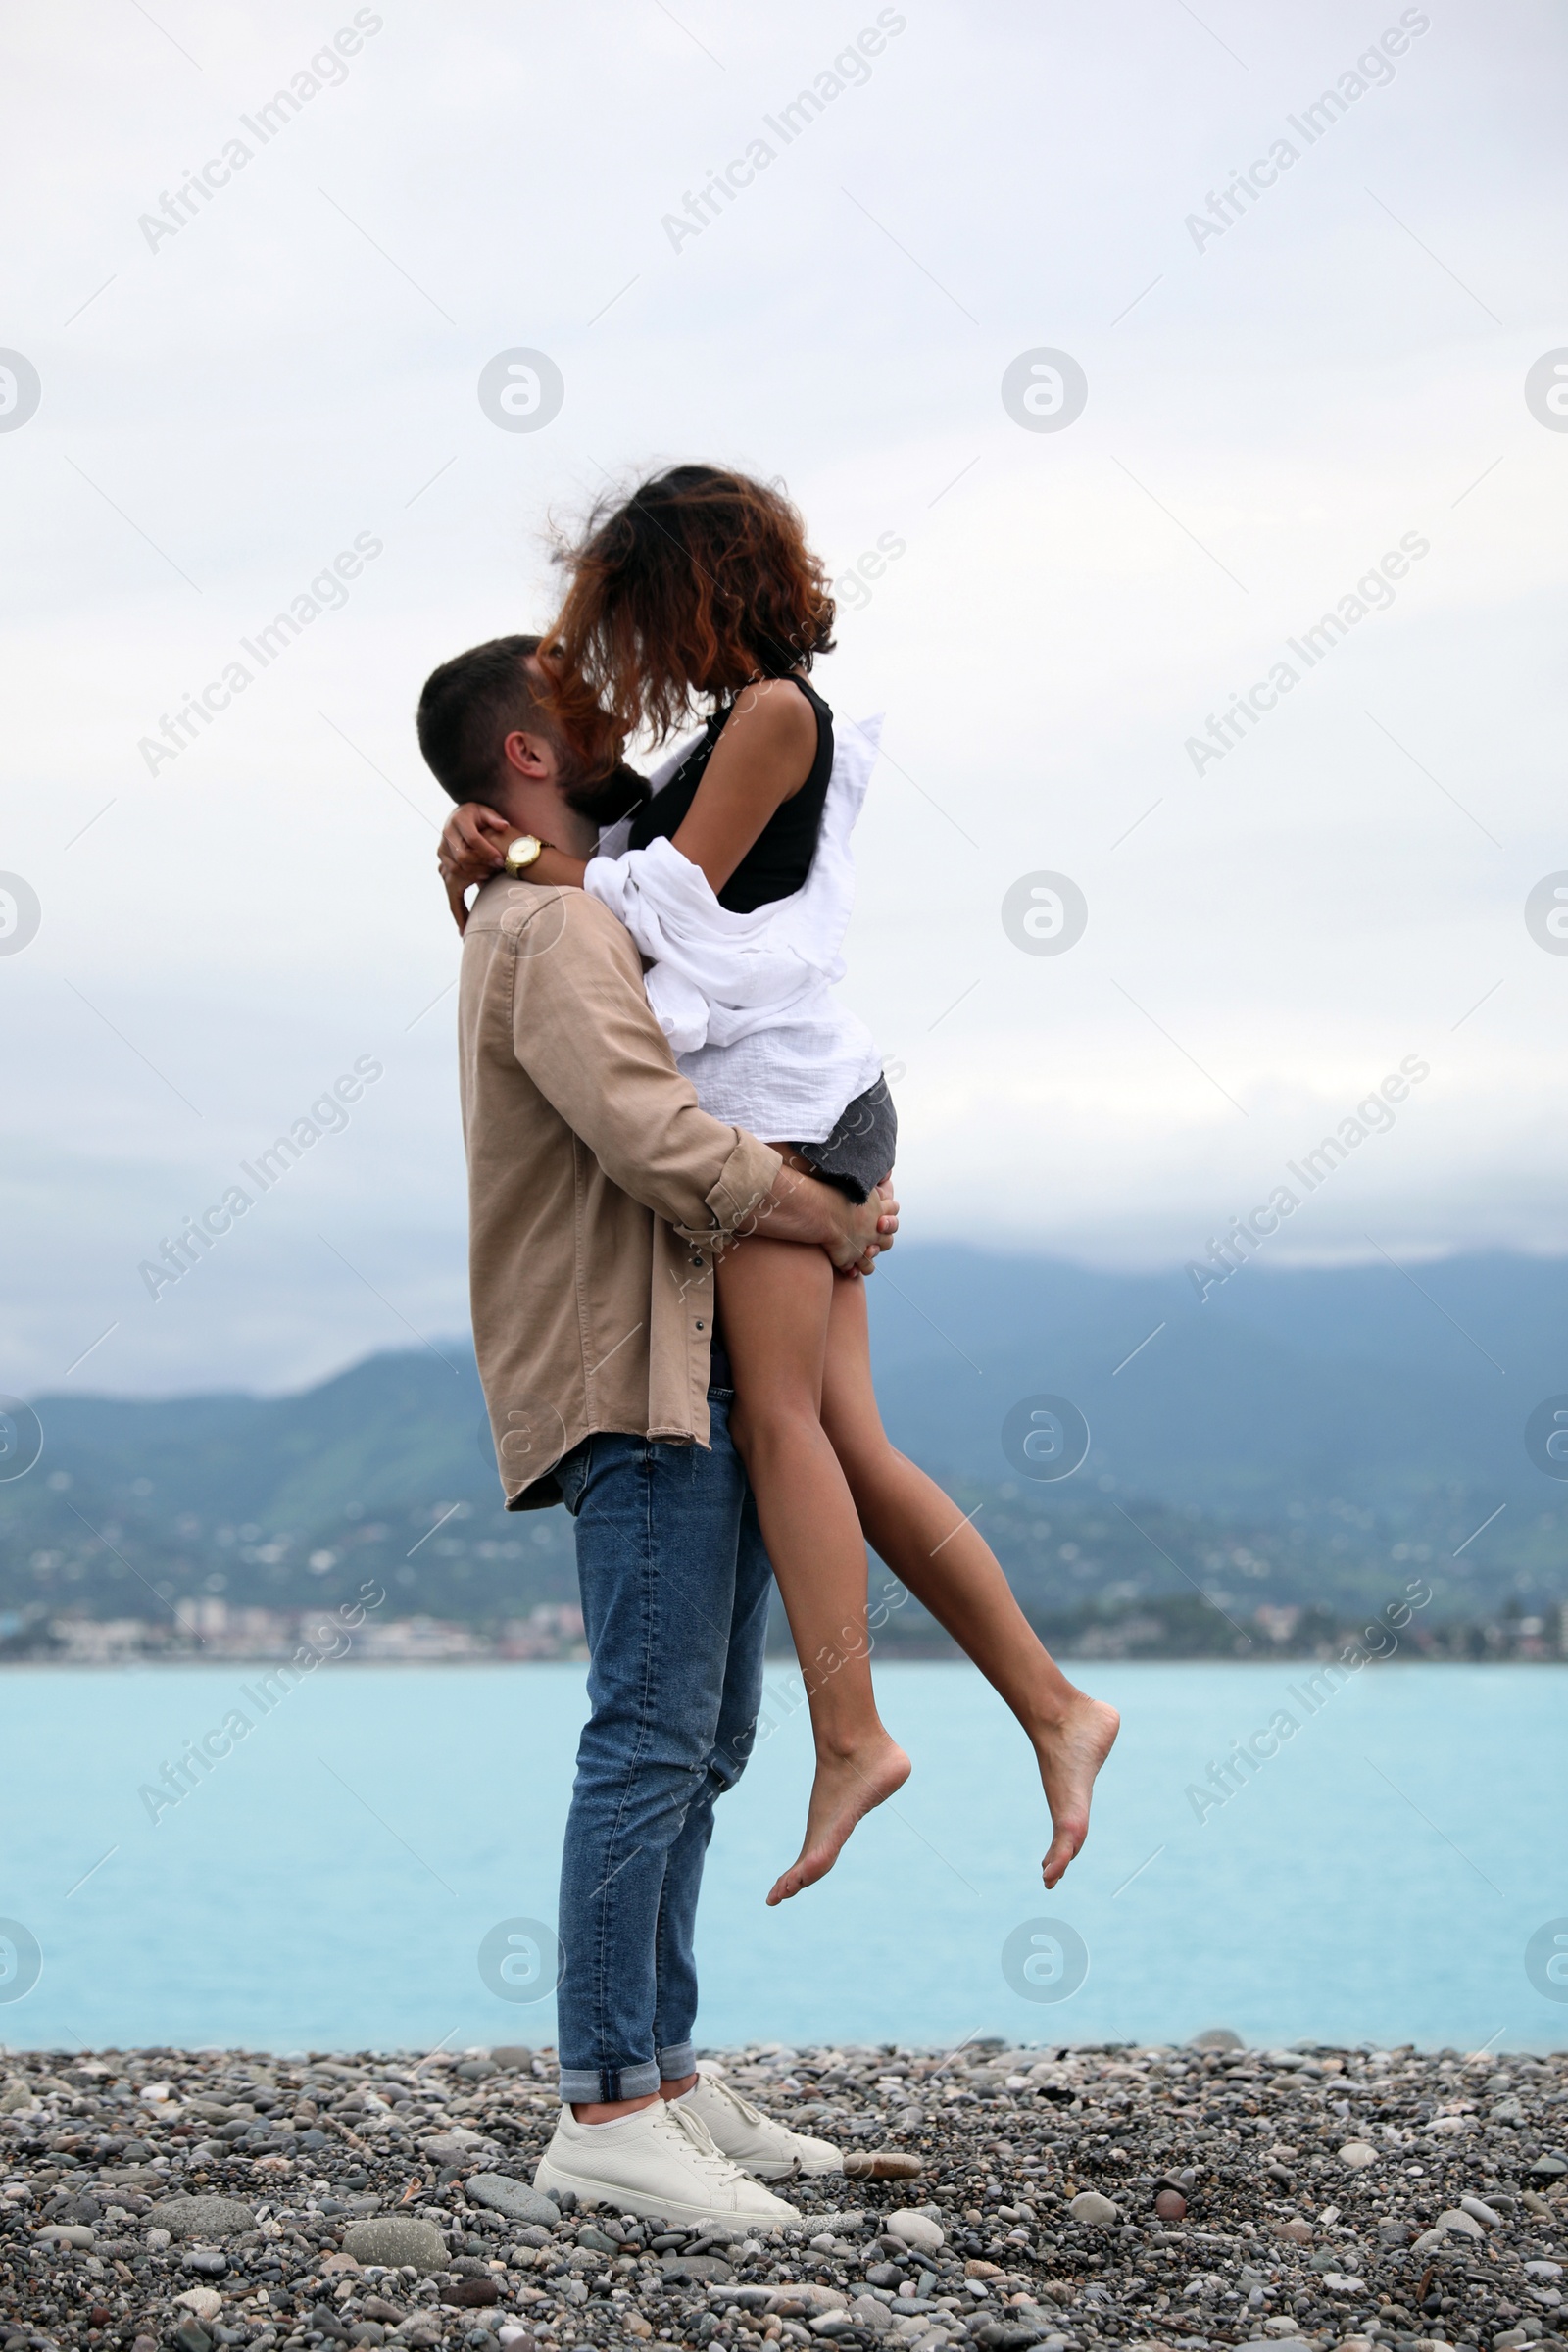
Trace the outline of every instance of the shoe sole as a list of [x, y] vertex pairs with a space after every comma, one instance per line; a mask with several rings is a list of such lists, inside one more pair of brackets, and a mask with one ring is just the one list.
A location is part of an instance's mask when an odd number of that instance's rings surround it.
[[660, 2198], [586, 2175], [576, 2175], [545, 2157], [536, 2169], [534, 2186], [546, 2196], [557, 2190], [571, 2190], [580, 2199], [587, 2197], [642, 2219], [662, 2219], [671, 2222], [710, 2223], [733, 2229], [748, 2225], [762, 2229], [795, 2226], [802, 2218], [797, 2209], [786, 2205], [782, 2213], [758, 2213], [696, 2202]]

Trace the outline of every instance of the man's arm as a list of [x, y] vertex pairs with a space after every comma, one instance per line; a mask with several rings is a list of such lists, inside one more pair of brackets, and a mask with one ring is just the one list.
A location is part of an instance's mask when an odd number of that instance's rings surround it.
[[771, 1191], [740, 1238], [748, 1236], [815, 1245], [825, 1250], [841, 1272], [871, 1273], [876, 1255], [893, 1247], [899, 1221], [899, 1206], [889, 1185], [866, 1203], [856, 1205], [841, 1189], [783, 1163]]
[[878, 1241], [878, 1221], [890, 1214], [884, 1201], [854, 1204], [843, 1193], [785, 1168], [779, 1154], [756, 1138], [702, 1111], [691, 1084], [676, 1071], [667, 1042], [646, 1000], [638, 956], [629, 935], [605, 906], [580, 892], [567, 891], [528, 906], [514, 939], [513, 1049], [536, 1086], [622, 1190], [692, 1240], [720, 1244], [752, 1232], [824, 1248], [842, 1269], [861, 1263]]

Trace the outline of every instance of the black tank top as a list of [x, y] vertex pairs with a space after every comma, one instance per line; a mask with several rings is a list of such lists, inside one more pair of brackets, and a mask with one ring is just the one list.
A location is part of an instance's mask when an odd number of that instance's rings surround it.
[[[718, 895], [719, 904], [730, 911], [747, 912], [798, 891], [808, 879], [819, 833], [834, 755], [832, 710], [805, 679], [795, 678], [816, 716], [817, 748], [808, 776], [798, 791], [780, 805]], [[627, 846], [644, 849], [656, 838], [672, 838], [688, 812], [712, 751], [735, 705], [731, 704], [711, 715], [700, 740], [668, 781], [645, 802], [633, 819]]]

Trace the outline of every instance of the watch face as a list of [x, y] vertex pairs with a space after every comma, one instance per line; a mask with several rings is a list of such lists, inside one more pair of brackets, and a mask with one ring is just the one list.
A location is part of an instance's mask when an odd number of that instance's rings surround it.
[[513, 841], [506, 854], [505, 862], [507, 870], [514, 875], [523, 871], [536, 860], [540, 853], [540, 845], [536, 838], [530, 835], [524, 835]]

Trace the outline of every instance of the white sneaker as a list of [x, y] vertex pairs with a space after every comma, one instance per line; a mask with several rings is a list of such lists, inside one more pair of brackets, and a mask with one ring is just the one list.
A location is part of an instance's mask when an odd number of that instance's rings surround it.
[[583, 2127], [564, 2105], [552, 2141], [536, 2169], [535, 2185], [544, 2195], [565, 2189], [638, 2216], [683, 2223], [746, 2224], [767, 2228], [800, 2223], [798, 2210], [763, 2187], [714, 2145], [700, 2116], [688, 2103], [658, 2100], [606, 2126]]
[[763, 2115], [727, 2082], [721, 2072], [707, 2062], [698, 2063], [699, 2083], [673, 2104], [677, 2110], [697, 2115], [721, 2153], [758, 2178], [768, 2180], [844, 2172], [843, 2152], [831, 2143], [793, 2131]]

